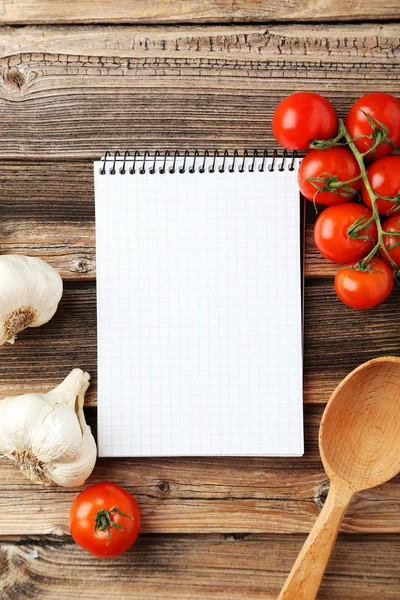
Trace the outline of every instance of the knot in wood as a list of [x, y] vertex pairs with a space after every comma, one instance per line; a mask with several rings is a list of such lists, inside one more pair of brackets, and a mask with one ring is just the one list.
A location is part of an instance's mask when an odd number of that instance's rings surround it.
[[26, 78], [25, 74], [13, 66], [12, 68], [4, 69], [3, 74], [3, 78], [6, 85], [7, 85], [15, 91], [19, 91], [23, 88], [26, 83]]
[[325, 480], [324, 482], [319, 485], [315, 492], [314, 497], [314, 501], [318, 508], [322, 509], [324, 505], [329, 491], [330, 485], [330, 484], [329, 480]]
[[78, 259], [75, 270], [80, 273], [85, 274], [92, 270], [92, 268], [91, 259], [87, 257], [83, 257], [79, 259]]
[[158, 487], [159, 491], [163, 493], [167, 493], [170, 489], [168, 482], [164, 481], [163, 481], [159, 483]]

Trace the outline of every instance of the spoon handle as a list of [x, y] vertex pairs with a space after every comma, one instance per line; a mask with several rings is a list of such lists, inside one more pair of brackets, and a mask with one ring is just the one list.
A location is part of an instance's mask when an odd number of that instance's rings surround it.
[[335, 482], [331, 482], [331, 486], [325, 504], [306, 541], [279, 595], [278, 600], [312, 600], [316, 598], [321, 581], [338, 533], [340, 525], [353, 495], [352, 491], [348, 488]]

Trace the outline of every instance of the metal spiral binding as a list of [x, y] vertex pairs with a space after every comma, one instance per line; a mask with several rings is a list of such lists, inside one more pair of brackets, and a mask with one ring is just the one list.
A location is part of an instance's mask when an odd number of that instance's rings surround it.
[[[211, 158], [212, 162], [207, 172], [231, 173], [235, 171], [245, 172], [246, 161], [249, 161], [248, 171], [254, 172], [256, 160], [260, 158], [261, 164], [257, 166], [261, 173], [267, 168], [269, 172], [276, 170], [284, 171], [286, 167], [290, 171], [294, 171], [294, 162], [298, 155], [296, 150], [289, 152], [285, 149], [280, 155], [276, 149], [272, 151], [264, 150], [261, 154], [256, 150], [244, 150], [242, 155], [236, 150], [231, 154], [225, 150], [222, 154], [217, 150], [211, 152], [206, 149], [203, 153], [196, 149], [192, 154], [185, 150], [182, 154], [177, 150], [171, 153], [168, 150], [164, 152], [157, 151], [153, 154], [147, 151], [142, 154], [136, 150], [132, 156], [128, 150], [122, 156], [118, 150], [113, 154], [107, 151], [104, 156], [100, 174], [105, 175], [107, 171], [106, 163], [112, 163], [108, 173], [114, 176], [117, 172], [117, 163], [123, 162], [118, 172], [124, 176], [129, 165], [128, 174], [154, 174], [158, 172], [164, 175], [167, 171], [172, 174], [177, 173], [182, 174], [186, 172], [192, 173], [196, 171], [200, 173], [206, 173], [206, 160]], [[222, 163], [216, 168], [217, 159], [222, 159]], [[182, 165], [177, 166], [177, 160], [183, 159]], [[268, 158], [273, 160], [267, 166]], [[168, 167], [167, 162], [169, 158]]]

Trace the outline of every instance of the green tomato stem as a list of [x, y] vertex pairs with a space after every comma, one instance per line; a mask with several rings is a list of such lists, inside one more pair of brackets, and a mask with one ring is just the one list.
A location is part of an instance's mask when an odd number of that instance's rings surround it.
[[111, 533], [112, 529], [117, 529], [127, 531], [129, 532], [129, 530], [121, 525], [112, 521], [111, 516], [113, 514], [118, 514], [118, 515], [132, 519], [133, 517], [129, 515], [122, 513], [117, 507], [115, 507], [109, 511], [102, 509], [98, 511], [95, 517], [95, 524], [94, 529], [97, 536], [97, 531], [107, 531], [108, 540], [106, 545], [110, 544], [111, 538]]
[[[363, 158], [366, 153], [363, 154], [359, 152], [344, 124], [343, 120], [339, 120], [339, 132], [342, 133], [345, 138], [348, 145], [356, 159], [360, 169], [361, 174], [361, 178], [367, 190], [371, 200], [373, 216], [377, 227], [378, 239], [376, 244], [365, 258], [358, 263], [361, 268], [365, 268], [368, 263], [375, 254], [380, 250], [384, 253], [394, 271], [397, 272], [398, 268], [396, 264], [390, 256], [383, 242], [383, 238], [384, 234], [380, 220], [377, 204], [378, 195], [373, 190], [368, 178]], [[379, 144], [381, 140], [376, 140], [372, 148], [368, 150], [368, 153], [372, 152]]]

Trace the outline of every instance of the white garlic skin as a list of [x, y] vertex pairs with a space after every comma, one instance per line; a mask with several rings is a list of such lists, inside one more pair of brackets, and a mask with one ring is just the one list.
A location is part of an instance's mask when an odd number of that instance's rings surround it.
[[56, 312], [63, 290], [62, 280], [58, 272], [46, 262], [38, 258], [19, 255], [0, 255], [0, 346], [7, 342], [14, 344], [16, 334], [28, 327], [37, 327], [49, 321]]
[[79, 369], [73, 369], [63, 382], [48, 393], [31, 393], [0, 399], [0, 454], [6, 456], [18, 464], [25, 475], [36, 483], [55, 483], [64, 487], [74, 487], [83, 485], [95, 466], [97, 455], [96, 444], [90, 428], [86, 423], [83, 411], [84, 397], [89, 384], [90, 375]]

